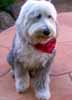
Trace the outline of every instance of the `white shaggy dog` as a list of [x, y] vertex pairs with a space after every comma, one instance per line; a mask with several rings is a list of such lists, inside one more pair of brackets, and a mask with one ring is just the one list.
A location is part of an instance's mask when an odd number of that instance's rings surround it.
[[30, 83], [30, 78], [32, 81], [33, 87], [35, 91], [36, 97], [41, 100], [48, 100], [50, 97], [49, 82], [50, 84], [49, 77], [49, 72], [50, 66], [52, 62], [55, 55], [55, 46], [57, 34], [57, 28], [56, 24], [57, 18], [57, 13], [55, 8], [51, 2], [42, 0], [43, 1], [33, 0], [29, 0], [22, 6], [21, 11], [18, 18], [16, 22], [16, 33], [13, 41], [13, 45], [12, 48], [9, 53], [8, 57], [8, 61], [11, 66], [12, 66], [12, 70], [15, 77], [16, 85], [16, 90], [19, 92], [24, 92], [28, 87], [29, 89]]

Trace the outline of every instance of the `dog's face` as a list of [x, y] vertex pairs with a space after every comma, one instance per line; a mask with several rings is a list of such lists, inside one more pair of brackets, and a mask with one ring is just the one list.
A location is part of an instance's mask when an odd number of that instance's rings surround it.
[[20, 29], [21, 30], [20, 34], [23, 35], [21, 36], [27, 38], [28, 40], [29, 41], [33, 43], [42, 43], [48, 41], [49, 39], [54, 37], [55, 39], [57, 35], [57, 29], [56, 25], [57, 17], [57, 13], [55, 8], [52, 3], [51, 3], [48, 1], [43, 1], [45, 0], [40, 1], [34, 0], [30, 0], [28, 1], [23, 5], [19, 16], [17, 21], [17, 25], [19, 29], [18, 30]]

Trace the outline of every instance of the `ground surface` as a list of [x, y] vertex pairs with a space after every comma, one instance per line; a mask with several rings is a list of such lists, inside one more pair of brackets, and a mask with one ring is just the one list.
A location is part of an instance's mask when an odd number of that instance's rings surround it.
[[[57, 42], [57, 53], [54, 63], [52, 65], [51, 71], [52, 70], [51, 74], [55, 74], [55, 75], [59, 74], [58, 75], [62, 73], [66, 73], [64, 75], [60, 76], [55, 76], [57, 77], [51, 76], [52, 81], [51, 84], [51, 91], [52, 95], [51, 100], [72, 100], [72, 71], [71, 73], [72, 69], [72, 19], [71, 21], [72, 17], [72, 13], [68, 12], [69, 13], [63, 13], [59, 14], [59, 18], [58, 16], [59, 22], [59, 36]], [[32, 89], [29, 89], [26, 93], [22, 95], [23, 94], [18, 94], [15, 89], [14, 81], [10, 75], [10, 73], [6, 74], [5, 76], [1, 77], [0, 78], [0, 100], [36, 100], [35, 95], [34, 97], [34, 93]], [[0, 75], [4, 72], [10, 68], [10, 67], [7, 62], [6, 59], [7, 54], [11, 46], [12, 41], [15, 31], [15, 27], [12, 27], [7, 30], [1, 33], [3, 34], [0, 34]]]

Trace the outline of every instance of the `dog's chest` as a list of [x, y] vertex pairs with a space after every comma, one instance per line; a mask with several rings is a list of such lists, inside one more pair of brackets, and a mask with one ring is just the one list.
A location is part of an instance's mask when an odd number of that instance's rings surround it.
[[24, 67], [30, 67], [28, 68], [32, 67], [30, 68], [41, 66], [45, 66], [45, 65], [47, 62], [49, 58], [49, 55], [47, 53], [43, 53], [37, 50], [36, 50], [33, 48], [29, 46], [24, 46], [26, 47], [20, 48], [21, 49], [17, 52], [19, 53], [19, 57], [18, 55], [20, 61], [24, 63]]

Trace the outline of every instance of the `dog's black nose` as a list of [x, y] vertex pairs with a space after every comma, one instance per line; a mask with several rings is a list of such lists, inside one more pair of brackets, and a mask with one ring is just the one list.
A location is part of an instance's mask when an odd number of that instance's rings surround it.
[[43, 33], [45, 34], [43, 35], [49, 35], [50, 34], [50, 30], [47, 28], [46, 28]]

